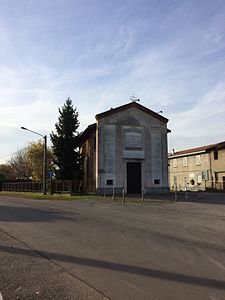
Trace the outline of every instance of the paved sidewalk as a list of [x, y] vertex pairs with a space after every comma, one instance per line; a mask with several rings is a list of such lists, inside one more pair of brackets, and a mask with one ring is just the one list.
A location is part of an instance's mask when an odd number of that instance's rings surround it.
[[[0, 230], [0, 247], [8, 251], [0, 251], [0, 300], [2, 295], [3, 300], [24, 299], [69, 299], [67, 300], [74, 299], [108, 299], [86, 284], [68, 273], [58, 266], [16, 240], [12, 238]], [[20, 253], [17, 252], [19, 248]]]

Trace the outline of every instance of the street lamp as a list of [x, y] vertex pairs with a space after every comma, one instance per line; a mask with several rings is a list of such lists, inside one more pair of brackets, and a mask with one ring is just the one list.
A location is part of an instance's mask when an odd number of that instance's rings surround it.
[[43, 135], [32, 130], [28, 129], [24, 127], [21, 127], [21, 129], [28, 131], [40, 136], [44, 139], [44, 149], [43, 166], [43, 195], [46, 195], [46, 192], [47, 188], [46, 190], [47, 176], [47, 136], [45, 135]]

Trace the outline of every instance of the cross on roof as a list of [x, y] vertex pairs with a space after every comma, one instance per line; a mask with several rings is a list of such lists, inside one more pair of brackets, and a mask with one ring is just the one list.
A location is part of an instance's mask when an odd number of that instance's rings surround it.
[[130, 96], [130, 100], [134, 102], [137, 102], [141, 100], [137, 97], [135, 95], [134, 97], [134, 92], [132, 96]]

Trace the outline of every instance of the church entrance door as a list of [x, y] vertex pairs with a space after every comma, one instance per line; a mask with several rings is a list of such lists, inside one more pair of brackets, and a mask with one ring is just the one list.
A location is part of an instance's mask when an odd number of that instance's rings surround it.
[[139, 162], [127, 162], [127, 193], [130, 194], [140, 194], [141, 192], [141, 163]]

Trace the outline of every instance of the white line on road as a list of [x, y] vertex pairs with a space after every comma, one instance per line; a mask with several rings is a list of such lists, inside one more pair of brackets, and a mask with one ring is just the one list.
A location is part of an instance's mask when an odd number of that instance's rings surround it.
[[225, 270], [225, 265], [222, 264], [222, 263], [206, 254], [207, 253], [203, 253], [205, 252], [203, 251], [197, 247], [195, 247], [198, 251], [202, 253], [202, 255], [203, 255], [207, 258], [218, 267], [224, 270]]
[[127, 281], [121, 280], [121, 282], [132, 288], [137, 291], [145, 295], [149, 296], [150, 295], [146, 293], [141, 289], [140, 289], [132, 284], [128, 283]]
[[1, 292], [0, 293], [0, 300], [4, 300], [3, 299]]

